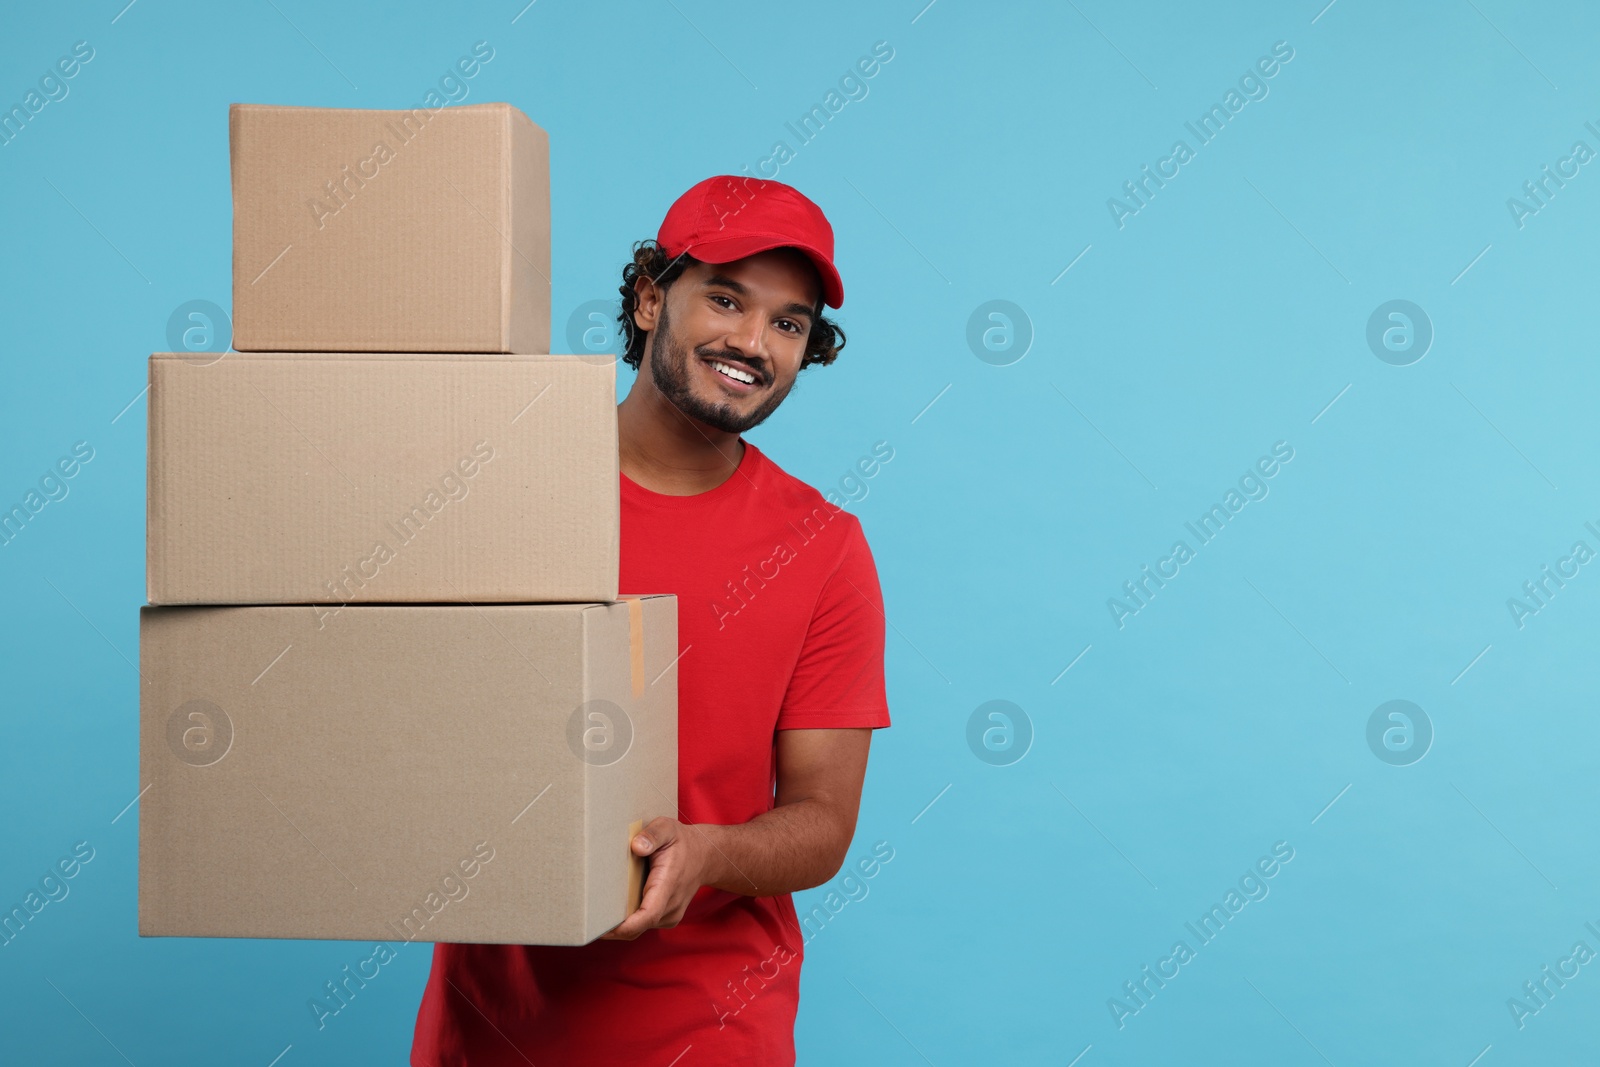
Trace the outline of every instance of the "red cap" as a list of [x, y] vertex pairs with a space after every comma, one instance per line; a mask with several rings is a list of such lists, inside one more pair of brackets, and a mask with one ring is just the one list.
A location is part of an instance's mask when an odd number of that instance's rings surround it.
[[832, 261], [834, 246], [833, 230], [820, 208], [793, 187], [776, 181], [740, 176], [720, 175], [698, 182], [671, 205], [659, 229], [656, 241], [670, 258], [686, 253], [703, 262], [725, 263], [779, 247], [792, 247], [810, 258], [821, 279], [824, 301], [829, 307], [840, 308], [843, 300], [842, 281]]

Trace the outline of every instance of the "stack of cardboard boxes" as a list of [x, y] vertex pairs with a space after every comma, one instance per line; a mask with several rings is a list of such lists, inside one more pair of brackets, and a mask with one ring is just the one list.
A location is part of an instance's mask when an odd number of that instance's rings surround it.
[[146, 607], [141, 612], [140, 934], [586, 944], [637, 907], [643, 870], [628, 848], [632, 832], [655, 815], [676, 815], [676, 598], [618, 596], [620, 518], [613, 359], [548, 354], [551, 248], [547, 135], [510, 105], [488, 104], [435, 111], [365, 111], [237, 105], [231, 110], [235, 353], [157, 353], [150, 358]]

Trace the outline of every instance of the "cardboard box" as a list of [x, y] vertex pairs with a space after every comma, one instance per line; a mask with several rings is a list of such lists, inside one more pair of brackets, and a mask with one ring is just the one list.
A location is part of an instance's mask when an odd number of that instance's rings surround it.
[[644, 866], [628, 851], [631, 832], [658, 815], [677, 816], [677, 598], [657, 595], [603, 605], [353, 606], [321, 632], [302, 608], [143, 608], [141, 614], [139, 925], [140, 935], [440, 941], [576, 945], [594, 940], [636, 909]]
[[235, 104], [230, 110], [234, 235], [233, 347], [239, 350], [548, 353], [550, 333], [550, 226], [547, 134], [518, 110], [504, 102], [410, 111], [353, 110]]
[[597, 602], [617, 599], [621, 510], [612, 357], [420, 354], [158, 353], [150, 358], [147, 529], [147, 592], [151, 604], [314, 604], [319, 618], [351, 602]]

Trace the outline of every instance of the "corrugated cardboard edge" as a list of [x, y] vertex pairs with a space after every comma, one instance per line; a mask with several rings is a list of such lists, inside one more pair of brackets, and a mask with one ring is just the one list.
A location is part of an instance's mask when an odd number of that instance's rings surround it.
[[254, 338], [249, 334], [248, 321], [242, 337], [236, 327], [239, 296], [237, 290], [237, 281], [241, 273], [238, 205], [240, 178], [239, 158], [240, 154], [239, 139], [241, 124], [241, 111], [250, 105], [231, 103], [229, 107], [228, 128], [230, 189], [229, 202], [231, 220], [230, 289], [232, 304], [230, 312], [236, 322], [233, 330], [232, 347], [242, 351], [252, 346]]
[[[618, 444], [608, 451], [608, 478], [613, 490], [610, 501], [615, 519], [606, 524], [609, 543], [606, 547], [607, 558], [620, 558], [621, 548], [621, 517], [622, 511], [621, 494], [620, 443], [614, 430], [613, 438]], [[615, 410], [616, 366], [619, 361], [614, 357], [578, 356], [592, 363], [600, 359], [610, 358], [607, 367], [612, 384], [613, 396], [607, 402], [613, 425], [615, 425]], [[617, 590], [620, 584], [620, 566], [611, 570], [607, 577], [609, 589]]]
[[153, 353], [147, 361], [147, 434], [146, 483], [146, 600], [153, 604], [157, 602], [155, 593], [167, 583], [167, 558], [159, 549], [165, 544], [165, 540], [157, 536], [161, 517], [165, 507], [165, 488], [158, 475], [158, 440], [165, 427], [160, 401], [161, 393], [156, 382], [158, 361]]
[[[148, 605], [139, 607], [137, 656], [140, 676], [136, 716], [138, 741], [135, 762], [136, 782], [141, 793], [146, 779], [144, 729], [144, 721], [150, 696], [147, 691], [149, 662], [148, 655], [147, 613]], [[138, 937], [152, 936], [156, 927], [147, 911], [152, 892], [147, 883], [146, 863], [140, 861], [136, 866], [135, 888], [136, 926]], [[136, 855], [141, 860], [146, 856], [145, 821], [136, 815]]]
[[[640, 687], [640, 697], [632, 697], [633, 682], [623, 683], [617, 673], [596, 675], [593, 663], [585, 663], [586, 699], [607, 691], [632, 703], [629, 713], [635, 716], [635, 745], [640, 731], [650, 732], [652, 744], [672, 746], [655, 770], [637, 767], [619, 778], [617, 764], [589, 769], [584, 787], [592, 801], [598, 791], [609, 797], [626, 796], [630, 831], [617, 845], [626, 849], [629, 863], [620, 879], [613, 853], [593, 849], [587, 858], [585, 878], [589, 880], [585, 944], [599, 937], [638, 909], [648, 871], [647, 861], [633, 855], [629, 844], [634, 834], [656, 816], [678, 816], [677, 706], [675, 697], [654, 696], [648, 683]], [[644, 675], [645, 661], [668, 662], [660, 678], [670, 675], [678, 660], [677, 599], [673, 594], [642, 594], [591, 605], [586, 620], [585, 657], [597, 647], [594, 639], [603, 634], [613, 641], [624, 624], [628, 626], [630, 671]], [[585, 827], [586, 840], [592, 830], [616, 834], [617, 821], [608, 828]], [[618, 655], [610, 656], [610, 670], [620, 667]], [[667, 706], [647, 711], [644, 705], [653, 701]], [[612, 900], [627, 906], [625, 911], [613, 912]], [[619, 611], [626, 602], [626, 623]], [[642, 625], [632, 625], [636, 611]]]
[[[140, 672], [138, 712], [138, 743], [135, 764], [139, 792], [154, 784], [158, 773], [158, 761], [152, 759], [146, 739], [146, 720], [151, 714], [149, 703], [153, 697], [155, 647], [159, 641], [160, 613], [146, 605], [139, 607], [137, 656]], [[154, 870], [150, 864], [141, 861], [137, 866], [136, 889], [137, 934], [142, 937], [159, 936], [162, 926], [157, 900], [160, 891]], [[158, 847], [153, 822], [144, 818], [142, 810], [132, 814], [137, 820], [137, 853], [141, 860]]]
[[[629, 608], [629, 633], [632, 694], [635, 700], [641, 699], [644, 691], [644, 656], [643, 605], [641, 596], [622, 596]], [[643, 857], [633, 856], [631, 848], [633, 837], [641, 831], [645, 824], [642, 818], [631, 823], [625, 845], [631, 860], [626, 893], [626, 912], [629, 916], [640, 907], [646, 874], [647, 861]]]
[[[506, 103], [504, 113], [507, 178], [503, 185], [508, 223], [507, 265], [504, 276], [508, 292], [508, 351], [522, 353], [547, 353], [552, 351], [553, 318], [551, 283], [551, 252], [552, 230], [548, 133], [518, 109]], [[517, 187], [525, 190], [531, 186], [539, 190], [539, 197], [529, 210], [518, 210], [528, 202], [525, 194], [520, 200], [512, 194]]]
[[499, 180], [497, 184], [498, 203], [495, 214], [508, 231], [501, 243], [500, 296], [500, 352], [518, 352], [515, 320], [517, 289], [515, 283], [516, 257], [515, 179], [516, 173], [512, 106], [495, 102], [494, 107], [500, 130], [497, 146]]

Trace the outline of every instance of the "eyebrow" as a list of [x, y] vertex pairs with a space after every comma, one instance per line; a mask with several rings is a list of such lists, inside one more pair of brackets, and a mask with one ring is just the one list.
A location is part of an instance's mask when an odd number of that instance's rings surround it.
[[[703, 288], [720, 287], [729, 289], [741, 295], [749, 295], [748, 287], [725, 275], [715, 274], [705, 280]], [[814, 320], [816, 313], [815, 308], [796, 302], [791, 302], [780, 309], [783, 313], [794, 316], [803, 316], [809, 321]]]

